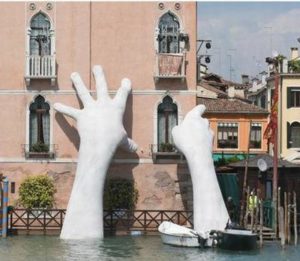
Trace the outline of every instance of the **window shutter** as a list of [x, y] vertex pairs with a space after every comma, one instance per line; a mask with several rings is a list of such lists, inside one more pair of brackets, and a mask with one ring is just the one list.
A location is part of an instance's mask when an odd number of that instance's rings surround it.
[[287, 90], [287, 108], [290, 108], [291, 106], [291, 88], [288, 87]]
[[287, 122], [287, 148], [291, 148], [291, 142], [290, 144], [291, 138], [291, 129], [290, 124], [291, 123]]

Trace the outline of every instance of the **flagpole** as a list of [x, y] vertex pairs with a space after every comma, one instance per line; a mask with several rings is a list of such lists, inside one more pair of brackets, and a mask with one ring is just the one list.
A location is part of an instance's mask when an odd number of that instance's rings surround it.
[[[273, 135], [274, 140], [273, 145], [273, 194], [274, 214], [274, 231], [277, 238], [277, 219], [278, 209], [277, 202], [278, 178], [278, 104], [276, 101], [277, 105], [277, 110], [276, 119], [274, 123], [273, 129], [274, 133]], [[275, 81], [274, 83], [275, 91], [274, 95], [277, 95], [277, 99], [278, 97], [279, 79], [279, 75], [277, 66], [275, 66]]]

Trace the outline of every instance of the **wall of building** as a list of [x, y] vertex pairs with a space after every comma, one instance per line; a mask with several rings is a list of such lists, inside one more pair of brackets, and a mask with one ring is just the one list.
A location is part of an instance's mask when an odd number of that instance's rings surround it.
[[[137, 207], [141, 209], [184, 209], [184, 202], [178, 187], [178, 174], [178, 164], [154, 164], [151, 155], [151, 144], [156, 143], [156, 108], [166, 94], [170, 95], [178, 106], [179, 120], [196, 105], [196, 3], [190, 2], [180, 3], [180, 10], [175, 9], [175, 2], [166, 2], [162, 11], [156, 2], [113, 3], [105, 2], [57, 2], [49, 9], [46, 2], [35, 2], [35, 9], [31, 10], [30, 2], [18, 3], [0, 3], [0, 10], [0, 45], [2, 57], [0, 61], [0, 103], [2, 107], [0, 133], [0, 171], [12, 181], [16, 182], [16, 193], [11, 195], [11, 205], [16, 203], [19, 185], [24, 178], [30, 175], [46, 173], [54, 178], [57, 190], [55, 207], [66, 208], [75, 173], [79, 143], [79, 137], [74, 120], [65, 117], [53, 111], [53, 104], [57, 101], [76, 108], [83, 108], [70, 81], [70, 74], [74, 71], [79, 72], [91, 94], [95, 97], [95, 86], [91, 70], [93, 64], [101, 64], [104, 68], [111, 97], [115, 94], [120, 85], [121, 79], [127, 76], [132, 82], [133, 91], [128, 100], [124, 121], [124, 125], [128, 133], [140, 146], [136, 154], [130, 154], [119, 150], [107, 176], [122, 176], [135, 179], [140, 195]], [[186, 81], [165, 79], [155, 82], [154, 77], [156, 53], [155, 31], [160, 17], [169, 10], [177, 15], [185, 32], [190, 36], [187, 51]], [[48, 15], [55, 31], [55, 49], [57, 74], [56, 85], [51, 87], [50, 80], [31, 80], [28, 88], [24, 81], [27, 44], [27, 31], [32, 17], [40, 10]], [[23, 144], [29, 144], [29, 106], [38, 94], [43, 96], [50, 105], [50, 144], [56, 144], [57, 150], [55, 159], [41, 160], [25, 159]]]
[[[263, 138], [263, 134], [266, 128], [267, 124], [267, 115], [251, 114], [210, 114], [206, 114], [205, 117], [209, 120], [211, 128], [213, 131], [215, 136], [214, 141], [214, 145], [213, 149], [214, 153], [218, 153], [222, 152], [227, 153], [236, 153], [234, 154], [242, 153], [246, 153], [248, 146], [249, 134], [250, 120], [252, 120], [252, 123], [261, 123], [262, 127], [262, 144], [261, 149], [250, 149], [250, 153], [256, 154], [257, 153], [267, 153], [267, 140]], [[217, 147], [217, 136], [218, 122], [231, 122], [238, 123], [238, 149], [221, 149]]]
[[282, 134], [279, 134], [280, 140], [280, 153], [283, 158], [288, 157], [288, 156], [296, 151], [300, 151], [300, 148], [291, 148], [289, 149], [287, 145], [287, 123], [288, 121], [291, 125], [293, 122], [300, 122], [300, 108], [298, 107], [294, 107], [288, 108], [287, 103], [287, 88], [290, 87], [299, 87], [300, 89], [300, 80], [299, 76], [295, 76], [297, 77], [291, 75], [290, 77], [287, 76], [283, 76], [279, 86], [281, 95], [279, 97], [280, 100], [279, 105], [281, 109], [280, 108], [279, 112], [280, 132]]

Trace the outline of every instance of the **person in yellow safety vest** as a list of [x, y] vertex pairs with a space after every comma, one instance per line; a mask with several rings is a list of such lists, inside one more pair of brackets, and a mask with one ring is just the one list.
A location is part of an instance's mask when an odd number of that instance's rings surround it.
[[250, 195], [248, 199], [248, 207], [249, 211], [251, 211], [255, 209], [256, 209], [258, 201], [257, 203], [257, 197], [258, 196], [254, 195], [254, 191], [251, 191]]

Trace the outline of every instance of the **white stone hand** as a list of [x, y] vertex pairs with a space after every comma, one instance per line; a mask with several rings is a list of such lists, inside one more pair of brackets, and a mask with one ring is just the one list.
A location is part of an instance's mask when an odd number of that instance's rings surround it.
[[103, 149], [115, 152], [114, 151], [118, 145], [124, 145], [123, 148], [133, 151], [137, 150], [137, 145], [132, 140], [127, 138], [127, 134], [123, 126], [123, 115], [125, 110], [127, 98], [131, 90], [131, 83], [129, 79], [123, 79], [120, 87], [114, 99], [111, 99], [108, 94], [107, 86], [102, 67], [98, 65], [93, 67], [93, 72], [96, 83], [97, 93], [97, 100], [94, 100], [89, 93], [78, 73], [72, 73], [71, 78], [78, 94], [84, 106], [82, 110], [77, 109], [57, 103], [54, 104], [54, 109], [66, 115], [71, 117], [77, 121], [77, 125], [81, 141], [80, 147], [86, 147], [84, 153], [102, 153]]
[[207, 232], [214, 229], [219, 230], [223, 230], [228, 222], [229, 216], [220, 190], [215, 171], [212, 155], [213, 137], [213, 133], [209, 126], [209, 121], [201, 117], [205, 110], [205, 105], [198, 105], [187, 114], [184, 120], [180, 125], [173, 128], [172, 133], [174, 142], [176, 146], [186, 157], [191, 175], [193, 186], [193, 198], [194, 220], [194, 229], [198, 232]]
[[113, 99], [108, 96], [107, 85], [101, 66], [94, 66], [93, 72], [96, 83], [97, 95], [97, 101], [92, 98], [78, 73], [73, 73], [71, 77], [77, 92], [84, 106], [82, 110], [77, 109], [57, 103], [54, 106], [55, 110], [73, 118], [77, 121], [77, 125], [80, 137], [80, 146], [76, 174], [60, 238], [67, 239], [103, 238], [103, 194], [104, 184], [108, 167], [117, 147], [120, 145], [129, 151], [135, 151], [137, 147], [136, 143], [129, 139], [123, 125], [122, 119], [125, 109], [127, 98], [131, 90], [131, 82], [127, 79], [122, 80], [121, 86]]

